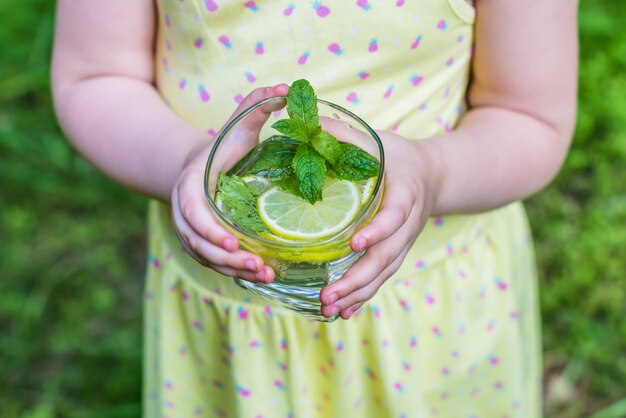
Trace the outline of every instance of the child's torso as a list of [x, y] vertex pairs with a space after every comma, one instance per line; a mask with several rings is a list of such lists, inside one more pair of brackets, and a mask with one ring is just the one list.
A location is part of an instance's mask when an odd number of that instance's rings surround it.
[[444, 132], [454, 126], [462, 110], [471, 53], [473, 9], [465, 0], [433, 0], [281, 1], [159, 0], [159, 35], [157, 43], [157, 83], [162, 94], [176, 112], [205, 132], [215, 134], [245, 95], [254, 88], [305, 78], [311, 82], [320, 97], [337, 103], [353, 111], [377, 129], [390, 129], [408, 138], [423, 138]]

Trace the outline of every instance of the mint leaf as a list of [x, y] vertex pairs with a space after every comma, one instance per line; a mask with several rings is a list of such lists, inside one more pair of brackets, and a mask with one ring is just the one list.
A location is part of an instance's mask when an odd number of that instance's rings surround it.
[[286, 174], [285, 176], [272, 182], [277, 186], [283, 190], [296, 196], [302, 197], [301, 193], [300, 193], [298, 180], [293, 169], [290, 169]]
[[288, 165], [288, 167], [270, 169], [263, 172], [263, 176], [272, 182], [276, 182], [291, 177], [295, 177], [294, 171], [292, 167]]
[[216, 194], [222, 202], [222, 211], [231, 218], [232, 221], [239, 226], [257, 233], [267, 233], [269, 231], [259, 217], [256, 207], [259, 191], [250, 186], [237, 176], [220, 173], [218, 177]]
[[320, 125], [313, 127], [308, 125], [299, 119], [283, 119], [274, 123], [272, 127], [281, 133], [295, 140], [302, 142], [310, 142], [311, 138], [318, 134], [321, 130]]
[[217, 194], [229, 194], [225, 197], [232, 197], [241, 202], [246, 202], [255, 199], [260, 195], [259, 191], [249, 185], [238, 176], [234, 175], [228, 175], [222, 172], [218, 175], [217, 188]]
[[311, 128], [315, 128], [319, 126], [319, 120], [317, 104], [317, 98], [313, 89], [309, 82], [306, 80], [302, 79], [293, 82], [290, 88], [287, 98], [287, 111], [291, 119], [297, 119], [303, 122]]
[[250, 174], [262, 173], [268, 170], [279, 169], [290, 167], [291, 162], [299, 144], [297, 141], [290, 141], [281, 136], [273, 136], [262, 142], [255, 148], [257, 155], [256, 160], [247, 172]]
[[334, 167], [335, 174], [339, 179], [350, 180], [363, 180], [377, 175], [380, 167], [378, 160], [360, 148], [354, 145], [346, 143], [341, 143], [341, 153]]
[[339, 142], [334, 136], [329, 133], [325, 131], [321, 131], [321, 132], [311, 140], [311, 144], [316, 151], [323, 157], [332, 165], [335, 165], [342, 151], [341, 146]]
[[327, 161], [326, 166], [326, 177], [338, 179], [338, 177], [333, 168], [331, 164]]
[[235, 164], [228, 172], [228, 175], [239, 175], [243, 173], [255, 174], [268, 169], [276, 167], [280, 168], [289, 166], [299, 143], [297, 141], [291, 140], [283, 136], [275, 135], [258, 144]]
[[326, 164], [324, 160], [310, 144], [301, 144], [298, 148], [292, 162], [292, 166], [295, 172], [299, 185], [299, 190], [303, 198], [312, 204], [321, 199], [326, 169]]

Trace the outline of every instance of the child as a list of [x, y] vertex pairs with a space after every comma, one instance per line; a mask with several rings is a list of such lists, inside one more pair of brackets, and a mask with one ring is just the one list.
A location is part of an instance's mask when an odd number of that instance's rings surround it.
[[[540, 416], [540, 348], [534, 263], [524, 211], [518, 201], [543, 188], [559, 169], [569, 146], [575, 113], [577, 42], [575, 1], [477, 1], [478, 15], [466, 0], [379, 0], [294, 2], [282, 1], [187, 0], [129, 1], [60, 0], [53, 63], [54, 98], [60, 123], [75, 147], [98, 168], [122, 184], [155, 199], [150, 206], [150, 259], [146, 290], [145, 417], [197, 417], [536, 417]], [[203, 172], [212, 139], [228, 119], [261, 98], [287, 94], [287, 83], [306, 77], [321, 97], [350, 108], [379, 131], [386, 150], [386, 189], [379, 215], [350, 241], [353, 249], [368, 252], [342, 279], [322, 290], [323, 313], [352, 319], [328, 324], [304, 320], [295, 313], [272, 306], [235, 286], [229, 276], [268, 283], [275, 274], [259, 257], [239, 249], [239, 242], [211, 216], [203, 197]], [[258, 111], [259, 121], [275, 109]]]

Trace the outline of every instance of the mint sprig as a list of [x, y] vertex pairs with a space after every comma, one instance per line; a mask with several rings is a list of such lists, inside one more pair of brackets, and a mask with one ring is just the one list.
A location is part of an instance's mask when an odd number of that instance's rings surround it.
[[[332, 134], [322, 130], [319, 121], [317, 98], [311, 85], [306, 79], [294, 81], [290, 87], [286, 105], [289, 119], [283, 119], [274, 123], [272, 127], [284, 135], [299, 142], [295, 151], [291, 164], [297, 183], [297, 189], [302, 197], [312, 204], [322, 199], [321, 193], [324, 183], [325, 177], [330, 176], [345, 180], [362, 180], [378, 175], [379, 162], [371, 155], [354, 145], [339, 142]], [[293, 176], [285, 176], [282, 180], [290, 179], [284, 183], [293, 190], [294, 182]]]

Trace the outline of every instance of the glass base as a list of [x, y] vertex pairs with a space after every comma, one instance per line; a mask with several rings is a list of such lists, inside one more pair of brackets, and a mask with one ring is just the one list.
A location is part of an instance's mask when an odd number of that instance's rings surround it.
[[337, 319], [338, 315], [328, 318], [324, 317], [321, 313], [321, 303], [319, 299], [320, 292], [323, 287], [335, 282], [362, 256], [363, 252], [350, 254], [340, 259], [322, 263], [288, 263], [281, 266], [282, 277], [276, 277], [273, 282], [268, 284], [258, 283], [252, 283], [243, 279], [235, 278], [235, 282], [240, 286], [265, 299], [272, 303], [291, 310], [310, 319], [322, 322], [331, 322]]

